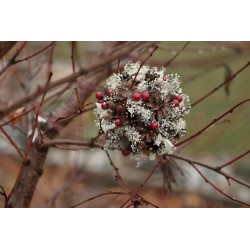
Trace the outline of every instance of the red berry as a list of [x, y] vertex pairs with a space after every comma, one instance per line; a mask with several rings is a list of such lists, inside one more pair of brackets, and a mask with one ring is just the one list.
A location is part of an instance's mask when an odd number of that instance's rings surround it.
[[118, 117], [115, 121], [115, 124], [117, 127], [122, 125], [123, 123], [121, 119], [119, 118]]
[[127, 156], [132, 152], [128, 149], [124, 149], [123, 148], [122, 153], [124, 156]]
[[166, 74], [163, 78], [164, 81], [167, 81], [168, 80], [168, 76]]
[[113, 92], [113, 90], [112, 89], [108, 89], [106, 92], [108, 96], [112, 96]]
[[100, 104], [104, 102], [103, 100], [99, 100], [98, 103], [100, 103]]
[[106, 102], [102, 102], [101, 104], [101, 108], [105, 110], [108, 109], [108, 104]]
[[179, 102], [180, 102], [184, 99], [179, 95], [178, 96], [177, 95], [175, 99]]
[[176, 99], [175, 98], [172, 102], [172, 105], [175, 107], [179, 106], [179, 101]]
[[158, 128], [158, 123], [156, 122], [152, 122], [150, 125], [151, 128], [155, 130], [156, 129]]
[[141, 95], [143, 99], [143, 100], [148, 101], [150, 98], [150, 94], [146, 91], [144, 91]]
[[102, 92], [97, 92], [96, 94], [96, 98], [99, 100], [101, 100], [103, 96], [102, 97]]
[[132, 99], [135, 101], [139, 101], [141, 99], [141, 95], [140, 94], [136, 92], [137, 93], [133, 93], [132, 95]]

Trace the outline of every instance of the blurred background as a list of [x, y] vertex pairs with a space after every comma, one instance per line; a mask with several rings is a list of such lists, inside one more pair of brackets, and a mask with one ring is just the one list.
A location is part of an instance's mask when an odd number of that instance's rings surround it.
[[[84, 200], [108, 191], [123, 192], [124, 189], [120, 182], [115, 180], [115, 174], [105, 153], [99, 149], [67, 150], [51, 148], [47, 156], [43, 174], [38, 183], [32, 202], [31, 207], [70, 207]], [[188, 94], [192, 103], [219, 85], [226, 79], [244, 66], [248, 62], [250, 53], [250, 42], [190, 42], [186, 48], [174, 59], [166, 69], [167, 74], [178, 73], [182, 82], [183, 92]], [[249, 150], [250, 130], [250, 109], [247, 103], [214, 125], [181, 150], [180, 154], [213, 166], [218, 166]], [[176, 183], [172, 185], [172, 192], [165, 192], [163, 185], [163, 179], [161, 171], [157, 170], [139, 194], [160, 207], [242, 207], [244, 206], [223, 196], [209, 185], [185, 162], [177, 161], [183, 174], [176, 172]], [[212, 95], [192, 108], [190, 112], [186, 117], [187, 125], [187, 134], [185, 138], [190, 136], [238, 103], [250, 97], [250, 70], [247, 68], [234, 79]], [[0, 76], [0, 110], [4, 109], [26, 94], [36, 90], [38, 86], [45, 84], [47, 70], [48, 52], [45, 51], [32, 59], [13, 66], [6, 73]], [[1, 131], [0, 136], [0, 184], [8, 194], [14, 183], [22, 160]], [[110, 153], [122, 176], [132, 187], [137, 188], [149, 174], [153, 166], [150, 162], [140, 168], [135, 168], [135, 162], [129, 160], [118, 152], [114, 151]], [[93, 138], [98, 134], [98, 129], [95, 125], [95, 117], [92, 110], [75, 118], [59, 137], [81, 140]], [[59, 79], [72, 73], [72, 63], [71, 59], [72, 51], [71, 42], [57, 42], [54, 51], [52, 70], [53, 74], [53, 80]], [[227, 193], [245, 201], [250, 201], [250, 193], [248, 189], [238, 184], [233, 183], [229, 186], [225, 177], [205, 169], [199, 168], [210, 181]], [[148, 65], [162, 66], [177, 54], [186, 42], [161, 42], [158, 49], [148, 61]], [[34, 112], [17, 121], [4, 127], [13, 140], [24, 150], [25, 144], [27, 133], [31, 129], [28, 125], [34, 116]], [[77, 42], [77, 50], [76, 55], [77, 67], [91, 62], [105, 46], [105, 42]], [[120, 207], [128, 197], [121, 195], [106, 195], [88, 202], [78, 207]], [[250, 182], [249, 154], [224, 169], [230, 174], [245, 181]], [[61, 104], [70, 93], [66, 91], [52, 102], [43, 106], [43, 111], [48, 114]], [[29, 55], [48, 44], [44, 42], [29, 42], [21, 56]], [[1, 60], [1, 68], [5, 65], [14, 53], [14, 47]], [[96, 100], [94, 94], [85, 103], [94, 103]], [[4, 199], [0, 195], [0, 206], [4, 205]], [[11, 117], [6, 117], [1, 120], [1, 124], [6, 120]]]

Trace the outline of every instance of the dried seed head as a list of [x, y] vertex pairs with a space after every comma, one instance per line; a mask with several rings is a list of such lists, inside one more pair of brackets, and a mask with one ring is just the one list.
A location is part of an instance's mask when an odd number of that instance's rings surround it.
[[184, 117], [189, 111], [190, 108], [189, 97], [181, 92], [179, 76], [175, 74], [166, 75], [164, 68], [151, 67], [138, 63], [128, 62], [121, 73], [115, 73], [106, 80], [106, 85], [103, 92], [96, 92], [96, 98], [103, 103], [97, 103], [95, 111], [97, 118], [96, 123], [104, 133], [106, 144], [103, 146], [108, 149], [116, 149], [121, 150], [122, 154], [126, 155], [130, 154], [130, 156], [140, 161], [147, 159], [153, 159], [157, 155], [172, 154], [175, 149], [174, 145], [181, 136], [185, 135], [186, 129], [186, 125]]

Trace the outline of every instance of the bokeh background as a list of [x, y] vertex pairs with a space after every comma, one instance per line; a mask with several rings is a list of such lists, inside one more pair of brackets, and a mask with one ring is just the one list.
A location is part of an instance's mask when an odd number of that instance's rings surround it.
[[[51, 148], [47, 157], [43, 175], [40, 179], [32, 201], [31, 207], [69, 207], [81, 201], [107, 191], [123, 191], [122, 185], [114, 179], [115, 174], [104, 152], [98, 149], [84, 150], [63, 150]], [[167, 73], [178, 73], [181, 78], [183, 91], [189, 95], [192, 103], [216, 87], [248, 62], [250, 53], [250, 42], [198, 42], [192, 41], [171, 63], [166, 69]], [[221, 165], [226, 162], [249, 149], [250, 131], [250, 106], [245, 104], [203, 133], [181, 151], [181, 155], [215, 166]], [[140, 193], [147, 199], [161, 207], [242, 207], [244, 206], [223, 196], [211, 187], [186, 163], [177, 161], [184, 174], [176, 173], [176, 182], [171, 193], [165, 193], [163, 186], [162, 172], [158, 169]], [[187, 124], [187, 137], [198, 131], [214, 119], [239, 102], [250, 97], [250, 71], [248, 67], [224, 87], [191, 109], [190, 113], [186, 116]], [[8, 74], [0, 76], [0, 109], [4, 108], [19, 99], [27, 91], [35, 90], [39, 84], [44, 83], [48, 53], [44, 53], [27, 62], [21, 63], [10, 68]], [[20, 166], [21, 160], [4, 135], [0, 132], [0, 184], [9, 193], [13, 185]], [[140, 168], [135, 168], [135, 163], [129, 160], [118, 152], [111, 152], [112, 159], [119, 166], [121, 174], [131, 186], [138, 187], [149, 173], [153, 165], [149, 163]], [[81, 139], [89, 139], [97, 135], [98, 131], [94, 121], [94, 115], [91, 111], [76, 118], [60, 136], [64, 138]], [[72, 73], [71, 54], [71, 42], [57, 42], [53, 64], [53, 79], [55, 80]], [[246, 201], [250, 202], [250, 193], [248, 189], [232, 182], [230, 186], [225, 178], [210, 171], [200, 168], [205, 175], [217, 186], [233, 196]], [[149, 60], [149, 65], [161, 66], [176, 55], [186, 42], [161, 42], [157, 51]], [[77, 60], [79, 65], [89, 62], [103, 47], [105, 43], [101, 42], [77, 42]], [[250, 183], [249, 154], [226, 168], [227, 172]], [[119, 195], [108, 195], [86, 203], [81, 207], [119, 207], [127, 197]], [[33, 113], [29, 116], [5, 128], [20, 147], [25, 149], [24, 138], [25, 134], [18, 127], [27, 132], [29, 127], [22, 127], [27, 119], [32, 119]], [[70, 93], [66, 92], [51, 104], [45, 105], [43, 111], [48, 113], [56, 108], [65, 98]], [[29, 54], [44, 46], [45, 42], [30, 42], [23, 54]], [[2, 65], [13, 55], [13, 48], [1, 61]], [[87, 102], [96, 102], [93, 94]], [[4, 205], [4, 199], [0, 196], [0, 206]]]

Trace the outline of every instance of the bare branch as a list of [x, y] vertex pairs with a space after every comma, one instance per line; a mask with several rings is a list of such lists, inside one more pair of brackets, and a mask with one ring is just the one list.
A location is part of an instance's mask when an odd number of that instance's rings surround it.
[[215, 185], [207, 178], [202, 173], [191, 161], [190, 163], [194, 169], [198, 172], [203, 179], [208, 183], [216, 190], [220, 193], [228, 198], [230, 198], [232, 200], [247, 206], [250, 206], [250, 203], [247, 203], [238, 199], [235, 198], [227, 194], [222, 190], [220, 189]]
[[196, 106], [199, 103], [204, 100], [211, 95], [221, 88], [226, 84], [232, 80], [238, 76], [236, 75], [238, 75], [250, 65], [250, 61], [245, 64], [247, 65], [245, 65], [236, 72], [233, 74], [222, 83], [211, 91], [202, 97], [198, 99], [198, 100], [191, 104], [192, 107]]
[[184, 140], [176, 144], [176, 146], [178, 146], [187, 142], [191, 140], [195, 139], [195, 136], [196, 137], [202, 133], [208, 128], [210, 127], [217, 122], [227, 115], [231, 113], [233, 113], [234, 110], [240, 106], [250, 101], [250, 99], [245, 99], [234, 106], [220, 116], [216, 118], [211, 122], [203, 128], [191, 136]]

